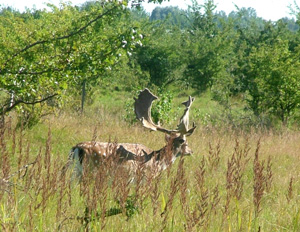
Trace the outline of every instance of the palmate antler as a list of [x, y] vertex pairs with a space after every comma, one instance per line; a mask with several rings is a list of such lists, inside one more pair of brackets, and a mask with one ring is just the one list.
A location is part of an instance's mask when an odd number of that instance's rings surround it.
[[190, 136], [194, 131], [196, 127], [195, 124], [196, 123], [193, 123], [193, 127], [191, 129], [187, 129], [189, 128], [189, 111], [192, 104], [195, 99], [196, 98], [192, 98], [194, 97], [189, 96], [189, 99], [185, 102], [182, 103], [186, 108], [183, 115], [180, 119], [180, 122], [178, 126], [177, 125], [177, 129], [181, 134], [182, 135]]
[[152, 120], [151, 116], [151, 112], [152, 102], [158, 98], [148, 90], [150, 89], [145, 88], [143, 91], [141, 91], [137, 99], [135, 97], [134, 109], [135, 107], [135, 112], [137, 119], [141, 121], [143, 126], [153, 131], [160, 131], [169, 134], [176, 133], [180, 133], [180, 136], [187, 136], [191, 135], [194, 131], [196, 127], [193, 123], [193, 128], [189, 129], [188, 130], [189, 124], [189, 110], [194, 100], [194, 98], [190, 96], [188, 100], [188, 101], [182, 103], [186, 108], [182, 117], [181, 118], [176, 130], [169, 130], [159, 126], [155, 124]]

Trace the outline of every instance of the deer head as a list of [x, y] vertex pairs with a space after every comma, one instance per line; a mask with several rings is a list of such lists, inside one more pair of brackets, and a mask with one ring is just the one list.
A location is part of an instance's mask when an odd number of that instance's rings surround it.
[[[186, 139], [186, 136], [192, 135], [196, 127], [195, 125], [189, 130], [189, 111], [192, 104], [194, 100], [194, 98], [190, 96], [187, 101], [182, 103], [185, 107], [184, 113], [176, 129], [172, 130], [167, 129], [155, 124], [152, 120], [151, 116], [151, 112], [152, 102], [158, 98], [153, 94], [152, 94], [147, 88], [140, 92], [138, 98], [135, 98], [134, 108], [137, 119], [141, 122], [144, 127], [153, 131], [159, 131], [165, 133], [166, 137], [167, 145], [160, 150], [149, 155], [148, 154], [150, 160], [154, 154], [162, 155], [163, 154], [172, 154], [168, 155], [173, 162], [178, 156], [192, 155], [192, 151], [188, 146]], [[159, 157], [160, 161], [163, 157]], [[169, 149], [169, 152], [166, 150]]]

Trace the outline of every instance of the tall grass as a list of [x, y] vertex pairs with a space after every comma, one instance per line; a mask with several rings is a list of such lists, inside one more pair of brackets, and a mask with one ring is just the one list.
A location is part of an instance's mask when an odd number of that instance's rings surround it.
[[108, 163], [95, 172], [85, 172], [81, 183], [70, 182], [70, 172], [65, 176], [60, 173], [67, 160], [69, 149], [78, 142], [93, 139], [105, 141], [132, 142], [144, 144], [156, 150], [164, 145], [163, 134], [151, 133], [136, 125], [130, 126], [112, 115], [102, 112], [93, 117], [61, 115], [60, 117], [50, 118], [30, 129], [16, 128], [12, 120], [7, 120], [5, 126], [1, 128], [0, 139], [0, 221], [1, 231], [210, 231], [300, 231], [299, 198], [300, 133], [289, 131], [275, 134], [271, 132], [265, 133], [250, 132], [246, 134], [236, 134], [232, 131], [221, 131], [205, 128], [199, 128], [194, 135], [188, 138], [189, 146], [195, 151], [193, 156], [179, 159], [169, 168], [155, 177], [143, 178], [144, 172], [142, 167], [138, 168], [134, 184], [129, 182], [129, 173], [112, 163]]

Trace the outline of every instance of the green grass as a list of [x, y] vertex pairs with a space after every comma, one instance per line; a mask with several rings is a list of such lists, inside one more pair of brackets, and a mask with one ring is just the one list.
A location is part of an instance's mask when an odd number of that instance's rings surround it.
[[[235, 231], [267, 231], [300, 231], [299, 192], [300, 161], [299, 157], [300, 143], [300, 135], [299, 131], [265, 132], [236, 132], [225, 127], [217, 129], [200, 124], [194, 134], [188, 138], [189, 145], [195, 153], [190, 157], [185, 157], [183, 161], [177, 160], [171, 168], [163, 172], [161, 177], [150, 182], [144, 181], [137, 193], [136, 184], [120, 185], [124, 179], [120, 178], [114, 183], [112, 179], [99, 174], [102, 178], [88, 177], [79, 185], [69, 183], [68, 174], [66, 180], [61, 177], [60, 170], [67, 160], [69, 149], [77, 143], [95, 138], [100, 141], [112, 141], [141, 143], [156, 150], [164, 145], [164, 135], [160, 133], [149, 133], [138, 124], [130, 125], [122, 120], [121, 112], [113, 109], [122, 108], [122, 100], [117, 94], [112, 97], [104, 96], [100, 99], [105, 106], [111, 102], [112, 108], [94, 106], [87, 109], [84, 117], [67, 113], [56, 116], [50, 116], [41, 123], [23, 131], [7, 124], [5, 132], [1, 134], [0, 157], [1, 162], [0, 183], [0, 223], [2, 231], [95, 231]], [[197, 119], [194, 109], [217, 112], [218, 106], [211, 103], [209, 94], [203, 94], [193, 105], [191, 121]], [[254, 202], [254, 179], [262, 185], [270, 184], [269, 189], [263, 188], [258, 210]], [[254, 159], [259, 140], [258, 156], [263, 178], [259, 179], [254, 173]], [[2, 179], [17, 171], [20, 167], [36, 160], [36, 164], [29, 166], [26, 173], [24, 168], [19, 174], [7, 179], [9, 183], [4, 183]], [[174, 104], [176, 108], [191, 93], [175, 97]], [[268, 179], [267, 161], [270, 156], [272, 178]], [[121, 214], [107, 216], [114, 209], [123, 210]], [[233, 170], [232, 178], [228, 180], [229, 170]], [[237, 162], [237, 154], [242, 154], [241, 159]], [[288, 188], [292, 177], [293, 180], [292, 188]], [[232, 161], [232, 165], [228, 167], [228, 161]], [[111, 101], [115, 96], [117, 101]], [[125, 189], [129, 191], [127, 197]], [[235, 159], [231, 158], [235, 153]], [[124, 203], [122, 209], [122, 198]]]

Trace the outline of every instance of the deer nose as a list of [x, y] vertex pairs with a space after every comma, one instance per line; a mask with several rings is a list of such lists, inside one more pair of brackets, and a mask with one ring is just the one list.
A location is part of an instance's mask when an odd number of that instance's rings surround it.
[[192, 155], [193, 153], [192, 149], [191, 149], [187, 146], [186, 145], [185, 151], [185, 155]]
[[194, 152], [193, 151], [191, 148], [187, 147], [187, 155], [193, 155]]

